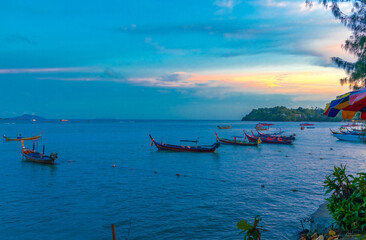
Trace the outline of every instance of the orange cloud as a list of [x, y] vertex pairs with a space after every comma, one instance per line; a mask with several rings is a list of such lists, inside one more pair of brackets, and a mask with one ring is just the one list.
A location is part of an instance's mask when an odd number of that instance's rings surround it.
[[187, 89], [209, 89], [214, 88], [221, 89], [222, 92], [258, 93], [267, 94], [278, 94], [299, 95], [303, 98], [307, 96], [311, 99], [312, 97], [323, 98], [331, 98], [340, 94], [348, 90], [348, 86], [340, 86], [339, 79], [345, 76], [344, 72], [339, 69], [329, 68], [324, 68], [324, 70], [295, 72], [268, 72], [225, 74], [206, 74], [179, 72], [171, 73], [161, 77], [145, 78], [131, 78], [127, 80], [134, 84], [155, 87]]
[[330, 70], [299, 72], [281, 72], [259, 73], [228, 74], [216, 75], [208, 75], [192, 74], [193, 76], [189, 79], [187, 81], [198, 83], [207, 83], [211, 86], [231, 86], [232, 91], [243, 92], [264, 93], [271, 94], [269, 93], [284, 94], [319, 95], [334, 96], [348, 90], [347, 86], [340, 86], [339, 79], [345, 76], [344, 72], [341, 70], [336, 70], [332, 69]]

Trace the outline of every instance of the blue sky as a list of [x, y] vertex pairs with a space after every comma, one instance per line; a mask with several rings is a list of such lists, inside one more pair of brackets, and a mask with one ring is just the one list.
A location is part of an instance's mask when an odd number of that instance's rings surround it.
[[0, 19], [1, 23], [0, 40], [0, 68], [1, 100], [7, 104], [0, 110], [0, 116], [6, 117], [32, 113], [49, 118], [112, 118], [135, 119], [239, 119], [253, 108], [283, 105], [290, 107], [324, 106], [327, 101], [348, 90], [347, 86], [339, 86], [339, 79], [345, 75], [329, 61], [332, 56], [348, 57], [340, 46], [350, 34], [344, 26], [335, 20], [329, 11], [316, 4], [310, 9], [305, 6], [305, 1], [245, 0], [181, 1], [176, 0], [96, 1], [27, 1], [13, 0], [0, 2]]

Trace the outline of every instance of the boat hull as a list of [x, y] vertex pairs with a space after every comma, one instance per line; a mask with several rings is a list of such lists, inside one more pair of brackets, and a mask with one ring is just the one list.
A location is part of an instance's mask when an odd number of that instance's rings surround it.
[[346, 141], [361, 142], [366, 142], [366, 136], [362, 135], [345, 134], [339, 133], [333, 133], [333, 136], [342, 141]]
[[232, 125], [228, 126], [216, 126], [220, 129], [231, 129]]
[[286, 140], [295, 140], [295, 135], [293, 134], [294, 135], [285, 136], [277, 134], [265, 134], [258, 131], [257, 131], [260, 137], [268, 137], [266, 138], [271, 137], [280, 138]]
[[245, 146], [258, 146], [258, 143], [256, 142], [244, 142], [240, 141], [238, 143], [238, 141], [236, 142], [232, 140], [218, 138], [220, 139], [218, 139], [221, 143], [229, 145]]
[[54, 164], [54, 162], [57, 158], [57, 154], [54, 158], [54, 156], [48, 156], [32, 150], [28, 149], [24, 148], [26, 149], [22, 149], [22, 155], [24, 160], [33, 161], [31, 162], [46, 164]]
[[208, 147], [197, 146], [197, 147], [192, 146], [176, 145], [161, 143], [156, 142], [150, 135], [150, 137], [152, 141], [158, 149], [159, 150], [169, 151], [182, 152], [187, 152], [204, 153], [213, 152], [220, 146], [220, 142], [217, 142], [212, 145]]
[[33, 140], [37, 140], [42, 136], [40, 135], [38, 136], [29, 137], [21, 138], [23, 137], [19, 138], [9, 138], [4, 136], [5, 140], [8, 141], [18, 141]]
[[247, 134], [244, 132], [249, 141], [254, 142], [258, 141], [258, 138], [260, 138], [263, 143], [278, 144], [292, 145], [292, 141], [290, 140], [284, 140], [280, 138], [272, 137], [260, 137], [253, 135], [251, 136]]

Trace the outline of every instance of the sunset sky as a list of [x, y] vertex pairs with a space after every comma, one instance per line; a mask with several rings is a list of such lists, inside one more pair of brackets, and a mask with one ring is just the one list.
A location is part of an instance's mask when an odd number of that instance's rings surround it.
[[180, 1], [176, 0], [146, 0], [126, 1], [122, 0], [88, 1], [64, 0], [53, 1], [45, 0], [13, 0], [0, 2], [1, 21], [0, 42], [0, 67], [1, 99], [4, 104], [0, 111], [0, 117], [10, 117], [26, 113], [39, 115], [48, 118], [110, 118], [133, 119], [240, 119], [253, 108], [281, 105], [289, 107], [324, 107], [328, 101], [348, 90], [348, 86], [340, 86], [339, 79], [345, 76], [345, 72], [330, 62], [330, 57], [335, 56], [351, 59], [340, 47], [350, 33], [342, 24], [335, 20], [330, 11], [316, 4], [311, 8], [305, 7], [305, 1], [245, 0]]

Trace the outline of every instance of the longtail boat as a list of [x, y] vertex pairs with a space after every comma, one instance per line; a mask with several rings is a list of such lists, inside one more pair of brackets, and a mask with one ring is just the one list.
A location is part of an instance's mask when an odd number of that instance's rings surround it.
[[37, 140], [41, 137], [42, 133], [41, 134], [37, 136], [27, 137], [23, 137], [19, 136], [16, 138], [9, 138], [4, 135], [3, 134], [3, 139], [4, 137], [6, 141], [16, 141], [31, 140]]
[[366, 142], [366, 136], [361, 134], [358, 135], [354, 134], [335, 133], [333, 133], [333, 136], [340, 140], [345, 141], [362, 142]]
[[54, 162], [57, 158], [57, 153], [51, 153], [49, 156], [44, 154], [44, 146], [43, 149], [43, 153], [37, 152], [34, 148], [35, 148], [33, 143], [33, 148], [34, 149], [29, 149], [24, 146], [24, 140], [21, 140], [22, 145], [22, 149], [21, 151], [23, 158], [23, 159], [34, 162], [38, 163], [49, 164], [54, 164]]
[[289, 136], [282, 135], [275, 133], [277, 134], [269, 134], [261, 133], [261, 132], [257, 130], [258, 135], [261, 137], [274, 137], [281, 138], [287, 140], [295, 140], [295, 138], [296, 134], [289, 135]]
[[274, 124], [261, 123], [257, 123], [259, 124], [256, 124], [255, 129], [258, 130], [268, 130], [270, 126], [273, 126]]
[[218, 141], [219, 141], [225, 144], [237, 145], [244, 146], [258, 146], [261, 142], [262, 141], [258, 138], [259, 139], [255, 142], [251, 142], [247, 140], [242, 140], [238, 141], [237, 138], [244, 138], [242, 137], [236, 136], [235, 135], [233, 140], [229, 139], [220, 138], [216, 132], [215, 133]]
[[[180, 152], [197, 152], [201, 153], [208, 152], [213, 152], [220, 146], [220, 142], [217, 141], [217, 142], [211, 145], [207, 146], [194, 146], [176, 145], [163, 143], [159, 143], [150, 135], [149, 135], [152, 141], [151, 144], [152, 147], [154, 143], [159, 150], [175, 151]], [[197, 145], [198, 141], [194, 141], [184, 140], [184, 142], [195, 142]]]
[[301, 125], [300, 123], [300, 127], [303, 129], [306, 128], [310, 129], [311, 128], [316, 128], [314, 126], [315, 124], [306, 123], [302, 123]]
[[337, 132], [333, 130], [330, 128], [329, 128], [332, 134], [343, 134], [341, 132]]
[[231, 125], [223, 126], [218, 125], [217, 127], [220, 129], [230, 129], [232, 127], [232, 123]]
[[354, 124], [348, 123], [350, 124], [342, 125], [341, 126], [342, 128], [351, 127], [357, 127], [361, 126], [361, 125], [353, 123]]
[[288, 144], [288, 145], [292, 144], [292, 141], [290, 140], [286, 140], [279, 137], [263, 137], [255, 136], [253, 132], [252, 131], [252, 135], [247, 134], [244, 130], [244, 133], [249, 141], [254, 142], [258, 140], [259, 137], [263, 143], [281, 144]]

